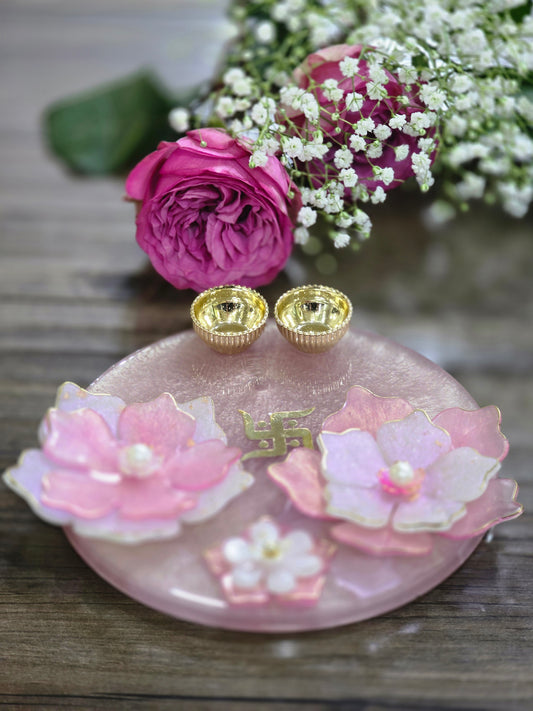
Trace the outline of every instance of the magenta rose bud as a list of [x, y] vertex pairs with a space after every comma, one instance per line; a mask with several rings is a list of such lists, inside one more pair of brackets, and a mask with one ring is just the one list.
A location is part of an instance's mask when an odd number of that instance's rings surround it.
[[[222, 284], [237, 284], [254, 287], [270, 282], [285, 265], [293, 244], [293, 221], [301, 204], [299, 193], [291, 183], [287, 172], [277, 158], [269, 157], [265, 166], [251, 168], [249, 164], [251, 153], [248, 147], [221, 130], [213, 128], [192, 131], [176, 142], [161, 142], [156, 151], [145, 157], [131, 172], [126, 181], [127, 196], [139, 204], [136, 237], [139, 245], [148, 255], [155, 269], [179, 290], [189, 288], [199, 291]], [[291, 189], [296, 196], [289, 199]]]
[[[413, 175], [412, 156], [420, 151], [418, 140], [423, 137], [432, 137], [436, 131], [430, 128], [423, 133], [410, 130], [409, 123], [414, 113], [425, 113], [426, 108], [420, 98], [417, 84], [405, 86], [394, 73], [384, 68], [382, 82], [383, 94], [376, 99], [372, 91], [374, 86], [368, 61], [373, 50], [367, 47], [363, 56], [361, 45], [343, 45], [330, 46], [309, 55], [295, 71], [293, 77], [298, 87], [315, 94], [320, 110], [320, 127], [332, 146], [322, 159], [310, 161], [307, 165], [318, 187], [324, 180], [326, 175], [330, 178], [338, 176], [339, 170], [334, 163], [335, 153], [342, 148], [348, 148], [354, 157], [351, 166], [357, 175], [359, 183], [372, 191], [379, 187], [386, 191], [396, 187]], [[298, 109], [288, 108], [287, 116], [293, 124], [292, 131], [308, 139], [314, 128], [307, 123], [304, 113]], [[327, 80], [334, 80], [342, 95], [338, 101], [333, 101], [322, 88]], [[376, 142], [375, 128], [383, 126], [387, 135], [377, 142], [381, 144], [375, 156], [366, 154], [370, 145]], [[357, 69], [354, 76], [346, 77], [341, 70], [341, 64], [347, 57], [357, 61]], [[389, 183], [374, 176], [373, 166], [383, 169], [388, 168], [393, 169], [394, 177]], [[354, 131], [354, 125], [363, 119], [371, 119], [371, 126], [360, 131]], [[400, 146], [404, 146], [405, 156], [395, 153]], [[435, 156], [434, 151], [430, 157], [431, 163]], [[358, 132], [355, 142], [350, 140]]]

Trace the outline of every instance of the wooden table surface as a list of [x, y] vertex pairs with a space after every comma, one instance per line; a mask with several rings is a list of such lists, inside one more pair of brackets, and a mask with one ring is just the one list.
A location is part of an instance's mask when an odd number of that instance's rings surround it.
[[[496, 530], [492, 543], [483, 542], [464, 566], [436, 589], [402, 609], [364, 623], [303, 635], [267, 636], [219, 631], [175, 620], [132, 601], [100, 579], [72, 550], [61, 530], [40, 522], [20, 498], [0, 487], [0, 649], [0, 706], [9, 708], [287, 710], [484, 709], [528, 709], [533, 704], [531, 595], [533, 571], [531, 552], [533, 379], [533, 259], [531, 218], [517, 221], [479, 206], [441, 231], [430, 228], [423, 215], [429, 201], [403, 192], [377, 213], [373, 239], [333, 277], [319, 274], [311, 262], [297, 258], [277, 281], [262, 291], [271, 301], [293, 281], [318, 278], [347, 290], [357, 308], [357, 324], [419, 350], [451, 372], [481, 404], [499, 404], [512, 445], [503, 472], [519, 481], [526, 515]], [[221, 0], [77, 0], [2, 0], [0, 7], [2, 70], [0, 77], [0, 209], [1, 466], [11, 466], [22, 449], [36, 445], [36, 427], [60, 383], [68, 379], [85, 386], [115, 361], [137, 348], [189, 326], [188, 309], [193, 294], [173, 292], [154, 274], [134, 240], [132, 207], [122, 202], [123, 184], [111, 179], [81, 179], [70, 176], [47, 154], [40, 137], [39, 114], [52, 100], [125, 74], [151, 61], [174, 86], [209, 75], [224, 37]]]

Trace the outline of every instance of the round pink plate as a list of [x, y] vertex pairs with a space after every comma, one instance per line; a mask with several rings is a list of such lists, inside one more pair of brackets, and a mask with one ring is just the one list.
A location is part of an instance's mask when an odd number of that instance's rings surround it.
[[[285, 342], [271, 321], [260, 339], [242, 355], [222, 355], [210, 350], [192, 331], [173, 336], [134, 353], [111, 368], [93, 383], [90, 390], [121, 396], [127, 403], [149, 400], [164, 392], [170, 392], [179, 404], [204, 395], [213, 398], [217, 420], [226, 433], [230, 445], [240, 447], [244, 454], [284, 446], [283, 438], [269, 429], [271, 413], [287, 413], [286, 428], [307, 428], [315, 438], [325, 417], [343, 407], [348, 389], [358, 384], [378, 395], [401, 397], [432, 416], [449, 407], [477, 408], [475, 401], [449, 374], [420, 355], [385, 338], [353, 329], [330, 352], [314, 355], [301, 353]], [[432, 553], [421, 557], [375, 557], [340, 544], [330, 566], [322, 593], [315, 606], [289, 606], [274, 602], [260, 607], [235, 606], [226, 601], [219, 583], [205, 563], [203, 552], [240, 533], [260, 517], [271, 516], [283, 526], [302, 528], [318, 538], [327, 537], [328, 523], [303, 516], [293, 507], [283, 490], [270, 479], [266, 472], [268, 465], [283, 459], [282, 455], [247, 458], [245, 468], [255, 476], [255, 483], [208, 522], [186, 525], [178, 538], [145, 544], [125, 545], [76, 536], [67, 530], [68, 539], [87, 563], [102, 577], [129, 596], [149, 606], [181, 619], [218, 627], [259, 632], [293, 632], [332, 627], [374, 617], [405, 604], [438, 585], [467, 559], [481, 539], [455, 541], [438, 536]], [[263, 442], [246, 435], [242, 412], [249, 414], [255, 430], [264, 430]], [[287, 435], [285, 443], [289, 449], [296, 443]]]

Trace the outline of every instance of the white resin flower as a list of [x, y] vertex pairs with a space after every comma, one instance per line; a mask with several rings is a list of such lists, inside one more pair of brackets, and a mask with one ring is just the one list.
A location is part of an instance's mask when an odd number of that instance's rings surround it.
[[315, 604], [320, 596], [325, 580], [325, 571], [336, 547], [327, 540], [316, 540], [303, 529], [284, 530], [268, 516], [253, 523], [241, 536], [230, 538], [205, 553], [206, 562], [212, 573], [219, 578], [226, 597], [232, 604], [247, 604], [264, 605], [273, 599], [299, 605]]
[[256, 587], [260, 582], [264, 583], [268, 591], [273, 594], [288, 594], [296, 588], [298, 578], [314, 577], [322, 568], [323, 564], [320, 558], [313, 554], [314, 543], [310, 535], [303, 530], [294, 530], [283, 537], [275, 524], [269, 520], [260, 520], [249, 529], [249, 538], [231, 538], [223, 545], [223, 556], [232, 567], [232, 575], [234, 583], [237, 587], [247, 589]]

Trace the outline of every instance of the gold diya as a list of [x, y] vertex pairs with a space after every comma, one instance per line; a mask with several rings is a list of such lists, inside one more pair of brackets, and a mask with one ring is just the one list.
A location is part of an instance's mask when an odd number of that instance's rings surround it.
[[274, 315], [278, 328], [282, 334], [290, 343], [301, 351], [309, 353], [318, 353], [326, 351], [333, 347], [346, 333], [353, 311], [351, 302], [345, 294], [331, 287], [316, 285], [307, 285], [292, 289], [283, 294], [278, 300], [275, 306]]
[[249, 347], [261, 334], [264, 329], [268, 315], [268, 306], [264, 298], [256, 291], [247, 287], [234, 285], [226, 285], [209, 289], [199, 294], [192, 303], [190, 311], [194, 330], [207, 345], [218, 352], [226, 354], [238, 353]]

